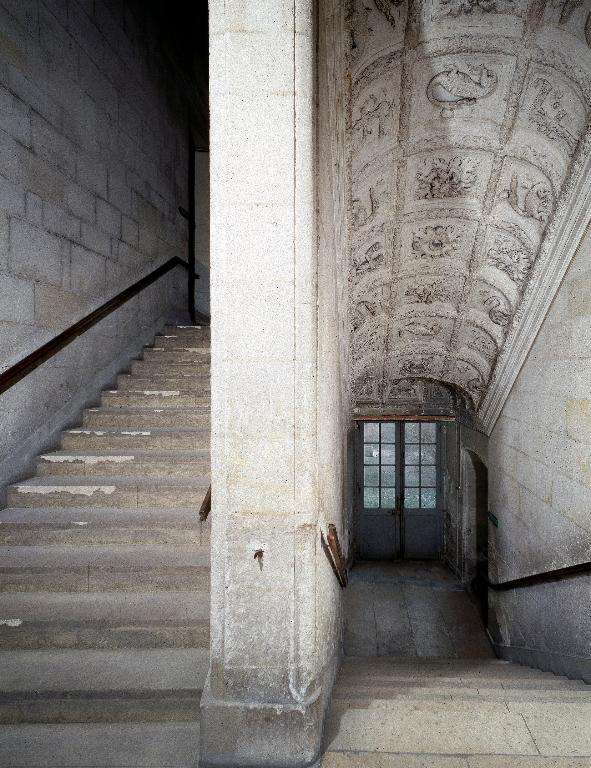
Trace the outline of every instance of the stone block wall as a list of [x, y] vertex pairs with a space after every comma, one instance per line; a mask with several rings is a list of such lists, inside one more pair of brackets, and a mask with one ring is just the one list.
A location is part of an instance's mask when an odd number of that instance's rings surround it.
[[[588, 234], [581, 243], [491, 435], [489, 447], [489, 505], [499, 522], [498, 529], [488, 526], [491, 537], [491, 578], [501, 581], [591, 560], [591, 338], [589, 331], [591, 316], [591, 238]], [[586, 632], [580, 630], [589, 611], [591, 577], [587, 575], [576, 580], [551, 583], [539, 589], [497, 594], [494, 598], [501, 642], [508, 645], [534, 648], [551, 654], [562, 651], [565, 638], [570, 637], [569, 655], [590, 658], [588, 624]], [[561, 622], [538, 622], [536, 631], [523, 632], [531, 606], [527, 607], [529, 596], [549, 618], [555, 610]]]
[[[0, 371], [8, 367], [172, 256], [186, 257], [187, 226], [176, 208], [187, 205], [187, 111], [144, 4], [114, 0], [1, 0], [0, 13]], [[166, 279], [166, 286], [153, 292], [152, 299], [115, 315], [122, 325], [108, 326], [123, 346], [117, 350], [96, 336], [93, 341], [116, 358], [125, 347], [129, 356], [164, 319], [181, 318], [185, 303], [181, 291], [187, 276]], [[81, 377], [75, 360], [61, 370], [54, 389], [44, 393], [46, 421], [63, 408], [66, 397], [75, 399], [81, 388], [89, 387], [108, 360], [98, 353], [86, 360], [86, 375]], [[42, 413], [29, 418], [22, 412], [20, 421], [11, 418], [9, 433], [24, 440], [41, 427]], [[44, 364], [45, 380], [53, 380], [54, 363]], [[0, 397], [4, 427], [8, 407], [6, 397]], [[32, 389], [27, 396], [31, 403], [37, 396]], [[11, 443], [11, 456], [19, 447]]]

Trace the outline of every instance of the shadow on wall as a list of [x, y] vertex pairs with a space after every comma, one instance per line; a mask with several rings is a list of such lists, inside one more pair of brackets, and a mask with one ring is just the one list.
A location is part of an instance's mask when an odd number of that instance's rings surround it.
[[474, 451], [464, 449], [462, 456], [464, 523], [466, 532], [465, 555], [465, 570], [466, 580], [470, 582], [479, 600], [481, 616], [485, 627], [488, 622], [488, 590], [487, 586], [488, 576], [488, 468]]

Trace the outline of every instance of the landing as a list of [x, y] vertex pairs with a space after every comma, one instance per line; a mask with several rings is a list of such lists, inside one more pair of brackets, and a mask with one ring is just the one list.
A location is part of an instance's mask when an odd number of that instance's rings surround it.
[[480, 621], [476, 603], [449, 571], [439, 562], [401, 561], [386, 563], [365, 561], [357, 563], [350, 574], [350, 584], [344, 593], [345, 607], [345, 653], [350, 656], [433, 656], [453, 658], [495, 658]]

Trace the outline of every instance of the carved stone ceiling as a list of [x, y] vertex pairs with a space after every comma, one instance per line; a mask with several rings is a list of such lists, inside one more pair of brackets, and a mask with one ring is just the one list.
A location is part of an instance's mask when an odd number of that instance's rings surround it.
[[398, 381], [424, 377], [453, 386], [476, 409], [484, 396], [506, 338], [520, 320], [520, 305], [548, 253], [543, 249], [564, 210], [564, 201], [590, 144], [588, 127], [591, 99], [591, 0], [349, 0], [346, 16], [350, 80], [347, 129], [349, 197], [348, 220], [350, 249], [349, 312], [353, 396], [356, 403], [382, 403], [395, 396]]

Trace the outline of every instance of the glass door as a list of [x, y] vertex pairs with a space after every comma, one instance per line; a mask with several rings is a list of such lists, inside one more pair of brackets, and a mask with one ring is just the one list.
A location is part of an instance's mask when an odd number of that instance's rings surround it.
[[441, 557], [442, 543], [442, 519], [440, 499], [439, 466], [440, 453], [438, 425], [434, 422], [405, 422], [400, 426], [405, 430], [402, 442], [404, 458], [403, 524], [404, 557], [412, 559], [435, 559]]
[[364, 559], [390, 560], [400, 557], [400, 516], [397, 495], [397, 457], [399, 453], [399, 432], [395, 422], [365, 422], [359, 425], [362, 434], [358, 473], [361, 481], [358, 485], [359, 491], [359, 509], [357, 537], [360, 557]]
[[386, 560], [401, 558], [434, 559], [441, 557], [442, 545], [442, 512], [441, 507], [439, 426], [436, 422], [418, 421], [391, 421], [358, 421], [358, 497], [356, 527], [356, 536], [360, 558]]

